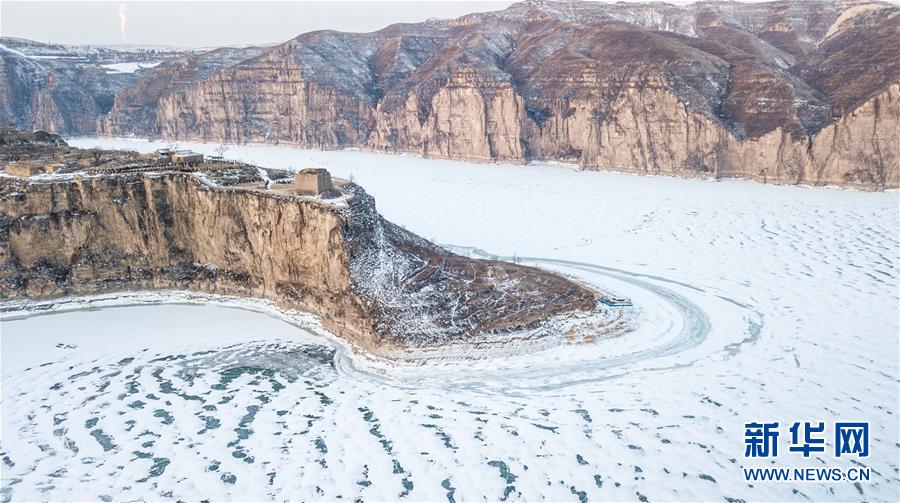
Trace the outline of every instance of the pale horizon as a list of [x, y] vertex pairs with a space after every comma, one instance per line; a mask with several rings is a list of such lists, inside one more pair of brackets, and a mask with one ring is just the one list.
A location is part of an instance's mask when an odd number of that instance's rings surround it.
[[[328, 29], [349, 32], [372, 32], [392, 24], [421, 22], [431, 18], [454, 18], [473, 12], [501, 10], [516, 2], [491, 0], [419, 2], [389, 1], [382, 2], [360, 1], [336, 2], [220, 1], [160, 2], [4, 1], [0, 2], [0, 35], [66, 45], [127, 45], [199, 48], [235, 45], [264, 45], [281, 43], [306, 32]], [[120, 10], [123, 5], [126, 20], [123, 33]]]

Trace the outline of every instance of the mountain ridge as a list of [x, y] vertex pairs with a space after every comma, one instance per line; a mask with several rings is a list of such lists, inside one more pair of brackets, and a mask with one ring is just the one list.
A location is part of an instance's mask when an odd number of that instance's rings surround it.
[[391, 25], [371, 33], [347, 33], [327, 30], [305, 33], [274, 47], [191, 54], [147, 70], [117, 92], [110, 110], [78, 123], [68, 132], [147, 136], [211, 141], [288, 143], [311, 148], [359, 148], [483, 162], [562, 161], [576, 163], [585, 168], [680, 176], [741, 177], [776, 183], [801, 183], [882, 189], [900, 186], [896, 141], [900, 74], [900, 8], [888, 3], [858, 1], [779, 1], [755, 4], [700, 2], [691, 5], [560, 2], [529, 0], [500, 11], [469, 14], [455, 19]]

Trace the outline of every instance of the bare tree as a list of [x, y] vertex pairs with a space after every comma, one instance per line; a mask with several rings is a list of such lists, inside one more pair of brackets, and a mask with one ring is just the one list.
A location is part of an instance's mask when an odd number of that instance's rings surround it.
[[103, 154], [103, 150], [98, 146], [97, 146], [92, 149], [88, 150], [90, 154], [93, 159], [93, 166], [97, 167], [100, 163]]
[[224, 155], [228, 150], [228, 146], [223, 143], [216, 146], [214, 150], [219, 157], [224, 157]]

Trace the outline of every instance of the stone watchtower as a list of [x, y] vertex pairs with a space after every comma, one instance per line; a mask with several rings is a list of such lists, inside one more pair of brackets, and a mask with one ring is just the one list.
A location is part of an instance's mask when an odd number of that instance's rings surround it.
[[295, 175], [293, 182], [293, 189], [298, 193], [306, 195], [314, 195], [318, 196], [324, 192], [332, 191], [333, 187], [330, 174], [326, 169], [316, 168], [310, 168], [302, 170]]

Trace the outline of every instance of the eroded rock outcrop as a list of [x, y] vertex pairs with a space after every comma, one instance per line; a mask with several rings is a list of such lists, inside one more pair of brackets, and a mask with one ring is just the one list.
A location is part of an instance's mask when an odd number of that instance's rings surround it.
[[123, 168], [90, 169], [38, 179], [0, 176], [0, 300], [40, 299], [131, 290], [179, 289], [269, 299], [281, 306], [317, 314], [329, 330], [375, 352], [401, 347], [481, 340], [512, 334], [538, 335], [547, 330], [559, 330], [559, 323], [571, 315], [592, 311], [598, 305], [592, 291], [554, 274], [513, 264], [472, 259], [454, 255], [386, 221], [376, 212], [373, 199], [355, 184], [343, 182], [327, 198], [297, 195], [288, 183], [268, 190], [256, 167], [229, 164], [171, 167], [153, 164], [143, 169], [130, 158]]

